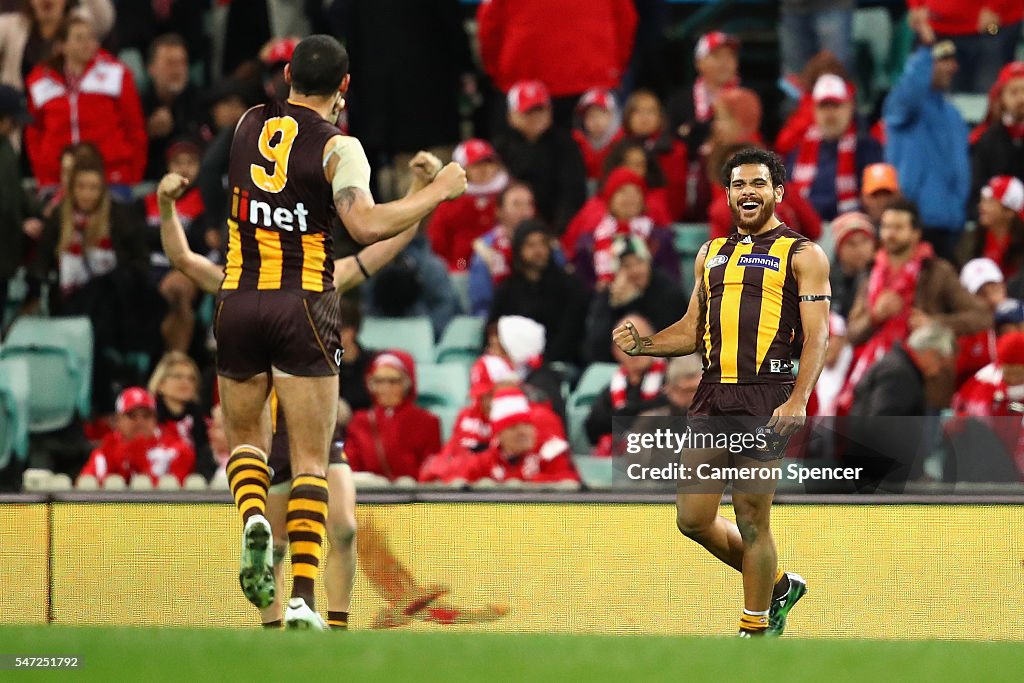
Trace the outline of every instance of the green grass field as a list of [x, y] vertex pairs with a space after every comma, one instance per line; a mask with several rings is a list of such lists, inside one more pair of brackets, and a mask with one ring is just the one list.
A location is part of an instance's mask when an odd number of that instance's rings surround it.
[[0, 680], [45, 679], [112, 681], [303, 681], [484, 681], [783, 681], [788, 682], [973, 681], [1020, 681], [1024, 675], [1024, 645], [1013, 643], [915, 641], [791, 640], [755, 641], [726, 638], [688, 638], [628, 636], [505, 634], [452, 632], [358, 631], [335, 633], [266, 632], [259, 630], [37, 627], [0, 627], [0, 654], [82, 657], [83, 666], [75, 671], [1, 672]]

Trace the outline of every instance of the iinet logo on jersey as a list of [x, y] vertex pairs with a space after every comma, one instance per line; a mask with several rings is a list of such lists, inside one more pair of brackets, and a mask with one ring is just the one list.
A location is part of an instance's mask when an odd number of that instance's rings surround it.
[[306, 217], [310, 214], [302, 202], [298, 203], [294, 209], [283, 207], [271, 207], [268, 203], [249, 199], [249, 192], [233, 187], [231, 215], [241, 222], [247, 222], [253, 225], [268, 228], [275, 227], [281, 230], [291, 232], [297, 228], [300, 232], [306, 232], [308, 227]]

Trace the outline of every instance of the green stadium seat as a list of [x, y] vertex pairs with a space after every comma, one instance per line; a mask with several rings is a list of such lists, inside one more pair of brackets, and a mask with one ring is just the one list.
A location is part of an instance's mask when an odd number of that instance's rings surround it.
[[597, 457], [576, 455], [573, 459], [576, 468], [584, 484], [589, 488], [612, 488], [613, 474], [612, 459], [608, 457]]
[[29, 430], [34, 433], [53, 431], [67, 426], [72, 422], [78, 409], [78, 398], [83, 380], [81, 364], [70, 349], [56, 345], [17, 346], [8, 343], [0, 351], [0, 359], [23, 359], [27, 365], [32, 389], [29, 395]]
[[0, 360], [0, 469], [6, 467], [12, 454], [22, 463], [27, 462], [28, 452], [29, 408], [29, 368], [27, 362], [21, 359]]
[[437, 405], [432, 407], [428, 410], [439, 418], [441, 425], [441, 440], [442, 444], [446, 443], [450, 438], [454, 428], [456, 419], [462, 408], [461, 406], [453, 406]]
[[688, 255], [692, 257], [698, 252], [700, 248], [709, 238], [710, 234], [710, 230], [708, 225], [703, 223], [679, 223], [672, 226], [674, 234], [674, 245], [677, 251], [684, 257]]
[[417, 363], [433, 363], [435, 358], [433, 329], [429, 318], [423, 317], [400, 318], [370, 317], [365, 318], [359, 335], [359, 343], [363, 347], [379, 351], [395, 348], [409, 352]]
[[[64, 348], [72, 354], [76, 370], [79, 374], [81, 381], [76, 387], [75, 402], [80, 415], [88, 415], [91, 410], [91, 396], [94, 349], [91, 323], [87, 317], [69, 317], [49, 318], [33, 316], [26, 316], [18, 319], [12, 328], [5, 344], [5, 348], [19, 349], [46, 348]], [[33, 387], [39, 386], [33, 375], [32, 380]]]
[[429, 364], [420, 363], [416, 367], [417, 399], [417, 404], [424, 408], [431, 409], [437, 406], [444, 406], [461, 408], [468, 403], [469, 381], [468, 369], [464, 365], [457, 363]]
[[436, 363], [458, 362], [468, 366], [472, 364], [480, 354], [483, 346], [485, 322], [482, 318], [475, 316], [457, 316], [450, 321], [443, 334], [436, 352]]
[[596, 398], [608, 385], [618, 366], [613, 363], [594, 363], [587, 367], [580, 379], [575, 390], [571, 395], [567, 403], [568, 433], [570, 443], [574, 453], [589, 453], [591, 448], [585, 434], [584, 423], [589, 412], [589, 408]]
[[469, 295], [469, 275], [468, 271], [461, 271], [457, 272], [452, 272], [448, 275], [459, 300], [462, 311], [471, 311], [471, 305]]

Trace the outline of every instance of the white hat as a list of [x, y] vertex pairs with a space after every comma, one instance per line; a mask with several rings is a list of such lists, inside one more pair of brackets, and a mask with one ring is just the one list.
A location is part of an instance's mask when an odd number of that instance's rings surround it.
[[815, 104], [827, 101], [848, 102], [852, 100], [852, 93], [846, 81], [840, 76], [833, 74], [823, 74], [817, 80], [814, 85], [812, 92], [812, 98]]
[[986, 283], [1002, 283], [1004, 279], [1001, 269], [991, 258], [975, 258], [966, 263], [960, 273], [960, 281], [963, 287], [972, 294], [976, 294]]
[[503, 316], [498, 321], [498, 335], [501, 345], [508, 354], [514, 366], [521, 366], [544, 352], [546, 341], [546, 336], [544, 327], [532, 319], [522, 316]]

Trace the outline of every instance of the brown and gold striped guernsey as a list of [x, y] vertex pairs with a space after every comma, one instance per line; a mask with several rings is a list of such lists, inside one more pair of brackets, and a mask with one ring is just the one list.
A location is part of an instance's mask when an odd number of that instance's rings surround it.
[[801, 332], [798, 287], [792, 271], [792, 256], [807, 239], [783, 224], [754, 238], [734, 232], [730, 237], [710, 240], [704, 265], [701, 350], [704, 364], [703, 382], [726, 384], [776, 383], [793, 383], [792, 362], [795, 350], [794, 341]]
[[324, 148], [328, 140], [341, 132], [308, 106], [290, 102], [273, 102], [254, 108], [245, 115], [235, 133], [230, 153], [229, 182], [231, 197], [228, 225], [228, 245], [223, 290], [253, 289], [264, 290], [288, 289], [320, 292], [333, 290], [333, 263], [332, 232], [345, 231], [335, 211], [331, 183], [325, 178], [322, 161]]

